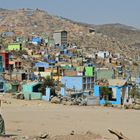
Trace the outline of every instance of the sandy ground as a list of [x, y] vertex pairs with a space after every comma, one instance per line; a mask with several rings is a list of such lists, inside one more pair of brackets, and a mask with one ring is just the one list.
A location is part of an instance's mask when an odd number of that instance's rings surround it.
[[104, 137], [108, 137], [112, 139], [113, 140], [117, 140], [117, 137], [112, 135], [108, 132], [108, 128], [114, 129], [120, 131], [131, 140], [140, 140], [140, 111], [134, 110], [128, 110], [112, 108], [99, 107], [87, 106], [69, 106], [59, 105], [48, 103], [44, 101], [28, 101], [3, 98], [7, 101], [6, 102], [2, 103], [2, 107], [1, 109], [2, 115], [5, 121], [6, 129], [6, 133], [11, 134], [30, 136], [37, 135], [41, 133], [42, 132], [46, 132], [53, 136], [58, 135], [63, 135], [68, 134], [73, 130], [77, 133], [81, 133], [79, 134], [85, 133], [88, 131], [95, 132], [95, 133], [103, 135]]

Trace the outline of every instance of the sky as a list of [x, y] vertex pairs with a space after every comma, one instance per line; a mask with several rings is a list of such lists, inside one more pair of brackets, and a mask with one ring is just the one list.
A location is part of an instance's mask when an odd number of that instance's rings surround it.
[[0, 8], [12, 9], [29, 8], [35, 9], [38, 8], [44, 10], [53, 15], [56, 15], [71, 19], [77, 21], [93, 24], [102, 24], [115, 23], [119, 23], [128, 25], [136, 27], [140, 29], [140, 0], [0, 0]]

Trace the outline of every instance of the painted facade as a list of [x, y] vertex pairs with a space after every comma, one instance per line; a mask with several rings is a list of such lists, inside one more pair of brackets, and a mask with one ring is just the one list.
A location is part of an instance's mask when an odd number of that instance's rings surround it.
[[[94, 95], [95, 97], [99, 97], [100, 99], [99, 103], [102, 105], [106, 103], [106, 101], [114, 105], [122, 105], [120, 104], [125, 103], [128, 98], [128, 93], [131, 86], [126, 83], [128, 82], [124, 82], [124, 81], [123, 79], [124, 84], [121, 85], [119, 82], [118, 84], [115, 82], [116, 83], [111, 85], [111, 84], [108, 86], [104, 86], [106, 87], [110, 90], [112, 91], [112, 95], [110, 96], [108, 100], [106, 100], [102, 97], [101, 92], [101, 87], [104, 87], [99, 85], [94, 85]], [[123, 81], [121, 80], [120, 80], [118, 81]]]
[[32, 43], [36, 45], [41, 44], [42, 41], [40, 37], [33, 37], [32, 39]]
[[40, 88], [42, 83], [36, 82], [31, 82], [33, 83], [28, 83], [23, 85], [22, 88], [22, 93], [24, 94], [24, 98], [28, 100], [41, 100], [42, 98], [42, 92], [41, 94], [39, 90]]
[[49, 69], [49, 64], [45, 62], [39, 62], [35, 63], [34, 69], [35, 68], [37, 72], [45, 72], [48, 67]]
[[85, 76], [94, 76], [94, 67], [85, 67]]
[[12, 51], [13, 50], [18, 51], [22, 50], [22, 44], [18, 43], [11, 43], [13, 44], [9, 44], [8, 47], [8, 51]]
[[[9, 54], [5, 52], [0, 52], [1, 59], [0, 57], [1, 65], [0, 63], [1, 70], [3, 67], [3, 70], [8, 70], [9, 68]], [[1, 68], [1, 66], [2, 66], [2, 67]]]
[[64, 84], [66, 88], [74, 90], [82, 91], [85, 90], [93, 90], [94, 84], [94, 77], [79, 76], [63, 76], [61, 80], [62, 84]]

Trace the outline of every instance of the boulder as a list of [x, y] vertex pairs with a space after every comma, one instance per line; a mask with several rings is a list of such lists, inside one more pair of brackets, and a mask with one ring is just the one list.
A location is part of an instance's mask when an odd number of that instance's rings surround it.
[[134, 102], [135, 104], [139, 104], [140, 106], [140, 99], [135, 99]]
[[42, 139], [46, 139], [49, 135], [46, 133], [42, 133], [42, 135], [41, 133], [39, 137]]
[[60, 104], [61, 101], [60, 98], [56, 97], [54, 97], [51, 99], [51, 103]]
[[140, 105], [139, 104], [135, 104], [133, 107], [133, 109], [140, 110]]

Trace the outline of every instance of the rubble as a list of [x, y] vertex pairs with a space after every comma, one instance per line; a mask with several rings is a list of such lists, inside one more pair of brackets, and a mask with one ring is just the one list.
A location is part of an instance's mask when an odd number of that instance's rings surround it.
[[52, 103], [58, 104], [69, 105], [77, 105], [82, 106], [80, 105], [85, 106], [87, 105], [87, 98], [80, 97], [76, 98], [71, 97], [69, 96], [65, 96], [63, 97], [59, 95], [59, 96], [52, 97], [51, 102]]
[[54, 96], [51, 100], [51, 103], [60, 104], [61, 101], [60, 98], [59, 98], [55, 96], [55, 98]]

